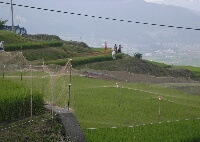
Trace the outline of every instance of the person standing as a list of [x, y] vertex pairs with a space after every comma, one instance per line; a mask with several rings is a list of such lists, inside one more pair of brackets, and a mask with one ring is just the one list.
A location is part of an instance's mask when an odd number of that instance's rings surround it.
[[108, 50], [107, 49], [107, 42], [105, 42], [104, 45], [104, 51]]
[[120, 45], [119, 44], [118, 53], [121, 53], [121, 48], [124, 48]]
[[115, 52], [117, 52], [117, 45], [115, 43], [114, 48]]
[[115, 61], [116, 57], [115, 56], [116, 52], [114, 49], [112, 52], [112, 57]]
[[0, 44], [0, 50], [3, 50], [4, 52], [4, 46], [3, 45], [4, 41], [1, 41]]

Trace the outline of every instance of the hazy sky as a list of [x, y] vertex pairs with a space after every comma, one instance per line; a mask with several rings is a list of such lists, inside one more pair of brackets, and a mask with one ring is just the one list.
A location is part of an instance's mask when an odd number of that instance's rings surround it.
[[179, 6], [193, 10], [200, 12], [200, 0], [144, 0], [147, 2], [152, 2], [162, 4], [172, 5]]
[[[25, 8], [14, 6], [14, 17], [15, 25], [18, 24], [23, 27], [27, 27], [29, 32], [32, 33], [37, 33], [37, 31], [35, 31], [35, 27], [39, 27], [36, 29], [42, 28], [41, 32], [47, 30], [41, 27], [44, 27], [38, 23], [41, 22], [45, 21], [48, 17], [48, 19], [54, 21], [58, 26], [58, 22], [63, 23], [68, 22], [64, 25], [66, 25], [70, 27], [72, 23], [71, 21], [77, 18], [81, 18], [82, 21], [90, 22], [92, 20], [89, 18], [84, 18], [79, 16], [79, 17], [65, 14], [61, 14], [53, 12], [46, 12], [44, 11], [27, 8]], [[96, 7], [92, 7], [88, 5], [90, 3], [94, 1], [96, 2], [99, 1], [104, 1], [102, 0], [36, 0], [32, 1], [26, 0], [13, 0], [13, 3], [39, 7], [52, 9], [66, 11], [70, 12], [88, 14], [92, 14], [98, 16], [104, 16], [106, 15], [101, 15], [101, 13], [97, 13]], [[183, 1], [177, 0], [145, 0], [149, 2], [153, 2], [157, 1], [158, 3], [161, 1], [166, 1], [163, 3], [177, 5], [193, 8], [200, 11], [200, 0], [198, 0], [195, 2], [191, 2], [187, 0], [181, 0]], [[11, 18], [10, 5], [2, 4], [0, 4], [0, 18], [4, 19], [8, 19], [8, 25], [11, 25]], [[123, 0], [108, 0], [112, 2], [108, 3], [110, 7], [113, 7], [117, 1], [121, 1]], [[73, 4], [72, 6], [68, 4], [69, 1], [74, 3]], [[112, 11], [108, 11], [106, 17], [107, 15], [109, 16]], [[124, 0], [122, 1], [130, 1], [135, 2], [135, 0]], [[101, 8], [104, 9], [105, 5], [100, 5]], [[2, 0], [5, 2], [10, 2], [10, 0]], [[66, 19], [73, 19], [70, 21], [66, 21], [68, 20]], [[140, 20], [145, 22], [145, 19]], [[86, 1], [90, 1], [86, 3], [83, 2]], [[48, 30], [49, 31], [53, 30], [52, 29], [52, 28]], [[47, 24], [51, 25], [53, 24], [49, 23]], [[141, 1], [143, 0], [139, 0], [137, 1]], [[124, 18], [126, 17], [122, 17], [120, 18]], [[36, 22], [37, 20], [40, 22]]]

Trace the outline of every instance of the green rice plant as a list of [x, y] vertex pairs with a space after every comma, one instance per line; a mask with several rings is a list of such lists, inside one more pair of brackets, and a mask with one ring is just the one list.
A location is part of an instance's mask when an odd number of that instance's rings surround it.
[[[159, 102], [158, 95], [139, 91], [118, 88], [118, 89], [112, 87], [110, 88], [93, 88], [95, 89], [90, 88], [89, 90], [85, 89], [81, 89], [80, 91], [76, 91], [75, 101], [80, 103], [75, 104], [76, 114], [82, 127], [105, 127], [105, 124], [110, 127], [113, 125], [121, 126], [125, 125], [138, 124], [162, 121], [174, 120], [179, 119], [194, 118], [198, 118], [199, 116], [198, 112], [200, 108], [198, 106], [199, 102], [191, 101], [191, 103], [197, 103], [192, 106], [188, 105], [191, 104], [182, 100], [177, 100], [163, 96], [167, 100], [163, 100]], [[158, 112], [159, 108], [159, 104], [160, 102], [161, 115], [159, 116]]]
[[[0, 122], [5, 121], [12, 121], [16, 119], [20, 119], [31, 115], [31, 100], [30, 89], [28, 89], [24, 86], [22, 86], [11, 81], [9, 81], [5, 79], [0, 79], [1, 83], [0, 98]], [[32, 96], [33, 108], [32, 113], [33, 115], [40, 114], [43, 112], [43, 107], [44, 103], [43, 96], [41, 96], [41, 94], [36, 91], [34, 91], [32, 92]]]
[[[131, 141], [135, 138], [135, 141], [159, 141], [181, 141], [189, 141], [195, 139], [199, 139], [199, 120], [195, 120], [196, 118], [200, 118], [200, 104], [199, 106], [200, 101], [199, 96], [189, 95], [183, 93], [177, 90], [167, 88], [161, 85], [157, 85], [140, 83], [118, 83], [118, 88], [115, 81], [107, 81], [98, 79], [82, 77], [74, 75], [71, 78], [71, 87], [70, 106], [86, 136], [87, 141]], [[47, 102], [56, 104], [61, 107], [66, 107], [69, 100], [69, 92], [68, 87], [70, 82], [70, 78], [69, 74], [58, 75], [54, 74], [53, 78], [49, 75], [42, 79], [41, 77], [33, 77], [33, 83], [34, 89], [40, 92], [44, 97]], [[26, 78], [21, 82], [28, 84], [30, 79]], [[98, 128], [95, 130], [89, 130], [86, 128]], [[162, 100], [158, 100], [158, 96], [162, 96]], [[118, 127], [115, 129], [111, 129], [111, 127]], [[134, 128], [129, 128], [129, 126], [134, 126]], [[158, 113], [160, 108], [160, 114]], [[151, 125], [152, 122], [155, 125]], [[157, 135], [161, 135], [158, 138]], [[52, 95], [53, 97], [53, 103], [52, 100]]]
[[[200, 117], [198, 112], [200, 108], [199, 103], [199, 96], [189, 96], [178, 91], [164, 88], [164, 87], [145, 84], [120, 83], [119, 88], [116, 88], [116, 82], [78, 77], [76, 76], [72, 76], [71, 95], [71, 100], [70, 104], [73, 109], [76, 116], [78, 120], [83, 128], [90, 127], [106, 127], [115, 125], [120, 126], [128, 125], [133, 124], [138, 124], [154, 122], [190, 118], [194, 119]], [[69, 75], [63, 75], [61, 76], [54, 76], [54, 103], [59, 106], [63, 107], [67, 107], [68, 96]], [[44, 85], [45, 90], [44, 95], [46, 101], [51, 102], [52, 96], [52, 80], [50, 76], [44, 79]], [[34, 78], [34, 82], [38, 85], [37, 90], [42, 90], [40, 86], [43, 86], [42, 83], [41, 78]], [[161, 114], [162, 115], [158, 116], [158, 109], [159, 103], [158, 96], [162, 96], [163, 100], [160, 103]]]
[[168, 142], [198, 142], [200, 139], [200, 130], [199, 132], [200, 125], [200, 121], [198, 120], [191, 120], [185, 121], [187, 120], [182, 120], [178, 122], [172, 122], [168, 123], [168, 122], [163, 123], [139, 125], [140, 126], [134, 125], [131, 127], [127, 127], [107, 128], [103, 128], [92, 130], [88, 129], [84, 129], [84, 133], [88, 142], [92, 142], [93, 141], [98, 142], [102, 142], [102, 141], [107, 142], [111, 141], [114, 142], [124, 141], [129, 142], [153, 142], [157, 141]]
[[[70, 105], [73, 109], [76, 116], [80, 123], [83, 128], [90, 127], [105, 127], [114, 125], [121, 126], [125, 125], [146, 123], [171, 120], [192, 118], [192, 119], [200, 117], [199, 114], [200, 107], [199, 103], [200, 101], [198, 96], [189, 96], [179, 91], [171, 89], [156, 85], [152, 85], [139, 83], [140, 84], [126, 83], [120, 83], [118, 88], [116, 88], [116, 82], [112, 81], [108, 81], [89, 78], [85, 78], [76, 76], [72, 76], [71, 94], [71, 98]], [[69, 74], [67, 75], [54, 75], [53, 80], [50, 75], [42, 79], [42, 77], [33, 77], [33, 83], [34, 89], [39, 91], [40, 93], [44, 94], [45, 101], [52, 103], [52, 93], [53, 95], [53, 103], [61, 107], [66, 107], [69, 96], [69, 92], [68, 88], [70, 80]], [[161, 116], [158, 115], [159, 104], [160, 102]], [[23, 79], [23, 83], [28, 82], [29, 78]], [[162, 96], [163, 100], [159, 102], [158, 96]], [[53, 91], [52, 88], [52, 83], [53, 85]]]

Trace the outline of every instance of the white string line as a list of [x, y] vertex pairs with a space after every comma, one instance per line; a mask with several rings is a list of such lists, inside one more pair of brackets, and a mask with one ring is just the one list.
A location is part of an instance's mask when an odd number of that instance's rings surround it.
[[[59, 71], [55, 72], [51, 71], [48, 67], [47, 65], [42, 65], [42, 67], [43, 71], [47, 72], [49, 75], [53, 75], [54, 73], [54, 77], [56, 75], [61, 75], [62, 72], [66, 70], [67, 67], [68, 69], [68, 65], [72, 59], [68, 59], [68, 62], [66, 63], [64, 67], [62, 67]], [[67, 72], [68, 72], [68, 71], [67, 70]]]
[[[51, 75], [55, 74], [59, 75], [63, 72], [62, 71], [66, 70], [67, 66], [68, 68], [69, 61], [72, 61], [70, 60], [69, 60], [64, 67], [59, 70], [59, 71], [55, 73], [49, 69], [47, 65], [43, 65], [40, 67], [44, 70], [43, 71]], [[34, 66], [30, 65], [26, 70], [26, 71], [30, 71], [34, 69]], [[19, 77], [17, 76], [4, 76], [7, 77]], [[24, 75], [23, 77], [25, 77]], [[68, 72], [68, 71], [67, 70], [67, 72]]]
[[[114, 129], [126, 127], [131, 127], [129, 128], [141, 126], [151, 125], [165, 123], [179, 122], [182, 121], [196, 120], [200, 120], [200, 118], [195, 118], [197, 119], [189, 119], [177, 120], [171, 121], [169, 120], [164, 122], [150, 123], [144, 124], [146, 123], [133, 125], [125, 126], [117, 127], [115, 126], [111, 127], [107, 127], [107, 129]], [[92, 130], [105, 129], [105, 127], [101, 128], [96, 128], [92, 127], [94, 128], [90, 127], [92, 128], [85, 128], [83, 129]]]
[[[148, 91], [143, 90], [139, 89], [132, 88], [128, 87], [122, 87], [116, 86], [118, 87], [114, 86], [101, 86], [106, 88], [107, 87], [113, 87], [120, 88], [133, 90], [143, 92], [152, 94], [165, 96], [173, 98], [175, 98], [175, 97], [165, 94], [159, 93]], [[173, 102], [174, 101], [168, 100], [169, 101]], [[167, 100], [166, 98], [165, 100]]]
[[[62, 69], [55, 74], [61, 74], [63, 70], [64, 72], [66, 69], [66, 67], [67, 69], [70, 62], [72, 59], [68, 59], [68, 61], [63, 68], [60, 68]], [[67, 72], [68, 72], [68, 71], [67, 70]]]

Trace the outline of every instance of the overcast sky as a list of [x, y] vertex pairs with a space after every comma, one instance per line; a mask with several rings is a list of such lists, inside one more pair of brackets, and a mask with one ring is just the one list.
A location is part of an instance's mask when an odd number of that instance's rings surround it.
[[193, 10], [200, 12], [200, 0], [144, 0], [147, 2], [152, 2], [162, 4], [172, 5], [179, 6]]

